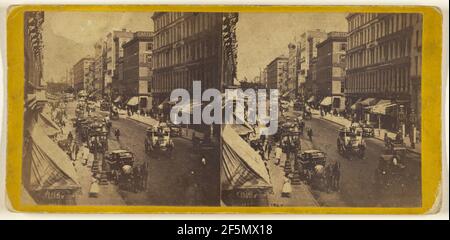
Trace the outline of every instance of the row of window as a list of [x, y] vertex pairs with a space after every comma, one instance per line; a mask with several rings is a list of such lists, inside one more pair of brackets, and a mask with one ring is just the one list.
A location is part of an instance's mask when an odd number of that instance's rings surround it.
[[155, 48], [160, 48], [164, 46], [168, 45], [204, 31], [209, 30], [216, 28], [218, 23], [220, 19], [218, 14], [214, 13], [199, 13], [194, 15], [183, 21], [181, 21], [175, 25], [164, 30], [158, 33], [154, 38]]
[[410, 78], [409, 69], [406, 65], [405, 67], [400, 67], [380, 70], [376, 71], [353, 74], [348, 75], [346, 81], [346, 93], [365, 93], [398, 92], [408, 92], [410, 87]]
[[348, 21], [348, 26], [349, 32], [369, 22], [373, 19], [377, 17], [379, 15], [376, 13], [359, 13], [361, 14], [357, 14]]
[[[392, 14], [378, 22], [371, 24], [364, 28], [359, 31], [350, 34], [348, 38], [349, 49], [351, 49], [374, 41], [377, 39], [402, 30], [416, 23], [420, 20], [418, 14]], [[351, 32], [351, 29], [348, 30]]]
[[157, 31], [161, 28], [165, 26], [182, 17], [184, 13], [185, 12], [169, 12], [167, 13], [163, 13], [161, 16], [154, 20], [155, 31]]
[[170, 50], [166, 52], [159, 52], [153, 53], [154, 63], [154, 68], [160, 68], [167, 67], [201, 59], [210, 58], [208, 57], [217, 56], [218, 50], [217, 43], [207, 39], [203, 39], [198, 41], [192, 42]]
[[347, 68], [350, 69], [357, 68], [379, 63], [383, 63], [395, 59], [410, 56], [411, 38], [400, 38], [396, 40], [388, 42], [384, 44], [375, 46], [375, 47], [352, 53], [348, 53], [347, 60]]
[[163, 92], [169, 92], [177, 88], [192, 89], [192, 81], [202, 81], [202, 89], [211, 88], [218, 88], [215, 83], [219, 82], [218, 76], [219, 78], [218, 69], [216, 64], [210, 64], [200, 68], [190, 69], [186, 71], [182, 71], [176, 72], [172, 71], [168, 72], [155, 73], [153, 76], [153, 86], [152, 84], [153, 91], [158, 93]]

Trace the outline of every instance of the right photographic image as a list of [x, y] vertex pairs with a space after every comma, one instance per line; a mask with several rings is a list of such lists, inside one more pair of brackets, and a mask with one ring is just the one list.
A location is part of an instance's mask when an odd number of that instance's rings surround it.
[[[418, 13], [379, 13], [337, 12], [309, 13], [305, 12], [289, 13], [270, 13], [243, 12], [224, 14], [222, 32], [222, 77], [225, 114], [231, 109], [235, 122], [221, 125], [221, 159], [220, 164], [221, 206], [298, 207], [422, 207], [421, 90], [422, 43], [422, 15]], [[242, 95], [229, 101], [231, 94]]]

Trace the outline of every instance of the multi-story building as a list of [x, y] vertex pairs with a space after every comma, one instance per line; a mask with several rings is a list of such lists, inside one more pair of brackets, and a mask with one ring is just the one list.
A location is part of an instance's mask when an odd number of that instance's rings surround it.
[[267, 84], [269, 89], [277, 89], [280, 91], [282, 88], [287, 79], [288, 72], [288, 57], [284, 56], [279, 56], [270, 62], [267, 66]]
[[114, 87], [115, 89], [115, 80], [118, 80], [117, 76], [118, 72], [116, 71], [117, 61], [118, 58], [123, 56], [123, 49], [121, 48], [122, 44], [133, 38], [133, 32], [123, 29], [120, 31], [113, 31], [107, 34], [106, 39], [105, 63], [104, 76], [103, 86], [102, 86], [104, 94], [109, 94]]
[[317, 62], [315, 68], [316, 80], [318, 97], [323, 99], [321, 103], [322, 106], [329, 106], [333, 109], [337, 109], [341, 110], [345, 109], [344, 86], [346, 61], [345, 60], [345, 56], [347, 44], [346, 32], [329, 32], [325, 40], [317, 45]]
[[122, 45], [123, 51], [123, 79], [120, 83], [124, 89], [124, 95], [131, 100], [133, 98], [137, 99], [137, 104], [139, 109], [150, 109], [152, 106], [152, 99], [150, 94], [150, 90], [152, 74], [152, 60], [153, 38], [153, 32], [145, 32], [141, 31], [135, 33], [132, 39]]
[[22, 186], [21, 191], [22, 201], [26, 204], [76, 205], [75, 197], [81, 186], [78, 184], [74, 167], [69, 164], [67, 164], [70, 160], [63, 150], [48, 136], [55, 136], [61, 131], [51, 119], [50, 114], [50, 110], [47, 104], [46, 85], [49, 80], [45, 81], [43, 75], [44, 47], [42, 35], [43, 31], [42, 25], [44, 21], [45, 12], [32, 11], [28, 11], [24, 13], [24, 27], [23, 31], [24, 43], [24, 82], [25, 92], [24, 97], [25, 103], [24, 107], [23, 138], [21, 171], [21, 182]]
[[73, 66], [74, 82], [74, 88], [77, 93], [81, 90], [85, 90], [87, 93], [91, 93], [94, 89], [94, 84], [93, 86], [94, 78], [94, 65], [95, 61], [94, 58], [88, 56], [81, 59]]
[[282, 92], [283, 93], [287, 94], [289, 92], [298, 92], [298, 80], [299, 62], [299, 58], [298, 49], [296, 45], [296, 44], [291, 43], [289, 44], [288, 45], [288, 78], [283, 87]]
[[308, 102], [311, 103], [317, 102], [318, 98], [317, 99], [318, 94], [317, 77], [317, 60], [318, 62], [317, 56], [312, 58], [311, 57], [309, 64], [309, 73], [308, 78], [305, 85], [305, 96]]
[[103, 38], [94, 44], [94, 88], [100, 96], [101, 95], [103, 94], [104, 70], [104, 62], [105, 64], [104, 57], [104, 51], [106, 51], [106, 43]]
[[222, 85], [221, 80], [221, 70], [222, 20], [222, 13], [172, 12], [157, 12], [153, 14], [152, 18], [155, 25], [153, 59], [153, 77], [151, 89], [154, 104], [159, 104], [168, 98], [172, 90], [178, 88], [182, 88], [192, 91], [192, 85], [193, 81], [201, 81], [203, 89], [210, 88], [221, 89]]
[[[364, 13], [352, 13], [347, 16], [348, 26], [347, 75], [345, 89], [346, 94], [352, 104], [352, 109], [359, 109], [360, 115], [367, 120], [377, 122], [381, 127], [393, 130], [401, 130], [405, 133], [420, 124], [421, 106], [420, 108], [421, 56], [422, 20], [421, 14], [410, 13], [394, 14]], [[362, 99], [368, 100], [368, 97], [379, 102], [368, 112], [359, 107]]]
[[[318, 29], [314, 30], [309, 30], [301, 34], [297, 44], [299, 61], [299, 66], [297, 84], [298, 90], [301, 95], [306, 95], [311, 89], [312, 83], [309, 82], [309, 68], [311, 59], [317, 56], [316, 45], [321, 42], [327, 38], [327, 34], [325, 31]], [[307, 88], [307, 91], [303, 90]]]
[[261, 71], [260, 72], [260, 81], [261, 85], [267, 88], [267, 67], [263, 67], [265, 68]]

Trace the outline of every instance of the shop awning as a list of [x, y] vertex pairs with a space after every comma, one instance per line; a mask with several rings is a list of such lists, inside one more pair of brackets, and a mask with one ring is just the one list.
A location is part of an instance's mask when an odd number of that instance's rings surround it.
[[190, 102], [183, 105], [178, 105], [176, 106], [179, 112], [181, 112], [180, 111], [185, 113], [192, 114], [193, 112], [194, 107], [200, 107], [201, 109], [202, 103], [200, 102]]
[[121, 102], [122, 98], [123, 97], [119, 96], [112, 102], [116, 103]]
[[58, 189], [79, 189], [80, 185], [77, 179], [77, 175], [71, 161], [67, 155], [56, 143], [51, 140], [39, 126], [35, 126], [31, 133], [31, 142], [29, 146], [31, 147], [31, 158], [30, 185], [30, 190], [36, 191]]
[[389, 100], [382, 100], [379, 102], [371, 108], [371, 112], [375, 114], [386, 115], [387, 115], [388, 109], [389, 109], [396, 106], [397, 105], [393, 103]]
[[38, 117], [37, 123], [39, 127], [41, 127], [48, 137], [49, 136], [53, 136], [61, 132], [60, 128], [52, 121], [48, 119], [42, 114], [41, 113]]
[[391, 102], [390, 100], [381, 99], [381, 101], [380, 99], [377, 103], [376, 101], [376, 104], [370, 105], [364, 108], [368, 110], [372, 110], [375, 106], [380, 105], [382, 105], [387, 104]]
[[361, 98], [359, 99], [350, 107], [352, 110], [356, 110], [357, 109], [357, 105], [363, 100]]
[[360, 102], [361, 105], [366, 106], [370, 106], [375, 104], [377, 100], [374, 98], [368, 98]]
[[253, 129], [248, 126], [249, 125], [243, 124], [230, 124], [230, 127], [234, 130], [240, 135], [246, 135], [253, 132]]
[[307, 101], [309, 103], [316, 101], [315, 100], [315, 96], [311, 96]]
[[50, 115], [51, 114], [50, 109], [49, 110], [47, 106], [42, 113], [40, 115], [42, 121], [47, 125], [53, 128], [60, 130], [60, 128], [52, 119]]
[[321, 101], [320, 105], [323, 106], [328, 106], [332, 104], [332, 98], [330, 97], [326, 97]]
[[260, 155], [245, 142], [231, 126], [225, 125], [222, 132], [222, 161], [221, 174], [222, 190], [242, 189], [263, 189], [272, 188], [270, 178], [264, 163]]
[[127, 105], [131, 106], [135, 106], [138, 105], [139, 101], [139, 98], [137, 96], [133, 96], [135, 97], [130, 98], [127, 103]]

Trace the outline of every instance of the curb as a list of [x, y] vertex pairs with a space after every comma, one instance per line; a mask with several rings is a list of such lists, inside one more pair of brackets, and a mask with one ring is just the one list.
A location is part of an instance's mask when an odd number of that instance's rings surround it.
[[[315, 119], [319, 119], [327, 121], [341, 126], [345, 126], [345, 125], [333, 121], [322, 117], [318, 118]], [[405, 149], [410, 153], [420, 156], [421, 156], [421, 153], [411, 150], [413, 149], [407, 148]], [[384, 142], [384, 140], [376, 137], [371, 138], [379, 141]]]

